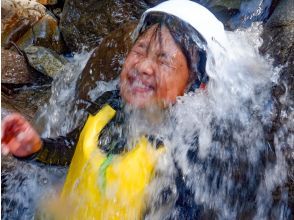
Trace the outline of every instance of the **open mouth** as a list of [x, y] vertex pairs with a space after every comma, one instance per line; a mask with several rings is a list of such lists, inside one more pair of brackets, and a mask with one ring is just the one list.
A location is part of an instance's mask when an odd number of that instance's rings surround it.
[[152, 82], [145, 80], [140, 79], [142, 78], [136, 77], [131, 77], [129, 80], [130, 85], [130, 89], [132, 92], [133, 93], [149, 93], [154, 92], [155, 88], [154, 82], [153, 84]]

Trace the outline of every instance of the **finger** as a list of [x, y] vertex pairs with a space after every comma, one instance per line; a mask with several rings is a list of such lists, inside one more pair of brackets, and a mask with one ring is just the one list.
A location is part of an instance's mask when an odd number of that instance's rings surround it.
[[9, 151], [13, 153], [14, 154], [17, 150], [17, 149], [21, 147], [21, 143], [15, 138], [12, 138], [6, 146], [8, 147]]
[[22, 126], [28, 124], [29, 126], [29, 123], [24, 117], [17, 113], [15, 113], [10, 115], [9, 115], [3, 119], [2, 124], [2, 126], [3, 128], [7, 127], [9, 128], [15, 126]]
[[1, 153], [4, 155], [8, 155], [10, 151], [9, 151], [8, 147], [4, 144], [1, 144]]
[[12, 124], [21, 123], [22, 121], [26, 121], [25, 120], [21, 115], [17, 113], [12, 113], [14, 114], [11, 114], [7, 116], [3, 119], [2, 124], [10, 125]]
[[1, 140], [10, 133], [11, 134], [13, 133], [13, 129], [15, 126], [19, 126], [24, 123], [21, 122], [24, 119], [17, 114], [11, 114], [3, 119], [1, 126], [2, 131], [1, 134]]
[[4, 142], [8, 143], [12, 137], [17, 136], [18, 133], [22, 131], [26, 131], [25, 132], [30, 130], [31, 126], [25, 119], [18, 115], [12, 116], [14, 115], [7, 117], [6, 117], [2, 124], [2, 139], [1, 137], [2, 142]]

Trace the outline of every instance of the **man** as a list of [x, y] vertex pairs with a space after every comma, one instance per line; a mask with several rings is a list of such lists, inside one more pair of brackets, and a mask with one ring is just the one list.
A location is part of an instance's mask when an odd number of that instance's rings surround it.
[[[27, 157], [51, 164], [71, 164], [61, 196], [71, 209], [71, 213], [67, 213], [68, 218], [85, 219], [91, 218], [100, 219], [137, 219], [142, 217], [146, 211], [147, 206], [146, 201], [147, 188], [155, 173], [157, 160], [163, 155], [165, 150], [159, 134], [153, 131], [144, 130], [134, 135], [130, 130], [130, 124], [134, 123], [131, 116], [133, 112], [139, 112], [140, 117], [144, 122], [155, 128], [164, 122], [165, 111], [176, 102], [177, 97], [189, 91], [193, 91], [199, 88], [205, 88], [208, 78], [205, 71], [206, 59], [206, 51], [210, 48], [220, 44], [219, 40], [225, 39], [223, 25], [207, 10], [194, 2], [173, 0], [163, 3], [145, 12], [134, 34], [135, 44], [126, 59], [120, 77], [120, 92], [110, 92], [103, 95], [92, 105], [88, 107], [89, 116], [83, 127], [65, 137], [60, 137], [56, 139], [41, 139], [37, 133], [21, 115], [13, 114], [4, 119], [2, 126], [2, 150], [6, 153], [11, 152], [14, 156], [23, 158]], [[195, 211], [189, 204], [190, 218], [195, 218]]]

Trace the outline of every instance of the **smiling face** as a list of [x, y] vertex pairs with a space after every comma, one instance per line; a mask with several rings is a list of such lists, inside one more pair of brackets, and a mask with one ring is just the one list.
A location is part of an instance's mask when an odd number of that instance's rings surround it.
[[175, 102], [177, 96], [183, 95], [187, 86], [189, 77], [189, 72], [186, 58], [179, 47], [174, 41], [168, 29], [164, 26], [153, 25], [138, 39], [127, 57], [120, 76], [120, 88], [122, 98], [130, 105], [140, 108], [150, 107], [152, 105], [157, 105], [161, 107], [165, 107], [170, 104]]

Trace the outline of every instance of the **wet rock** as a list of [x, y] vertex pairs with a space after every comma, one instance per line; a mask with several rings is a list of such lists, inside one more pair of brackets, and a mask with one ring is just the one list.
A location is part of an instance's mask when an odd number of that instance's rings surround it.
[[264, 41], [260, 49], [263, 54], [269, 54], [274, 60], [274, 65], [284, 65], [281, 71], [279, 87], [278, 85], [275, 89], [274, 92], [275, 97], [280, 97], [287, 93], [287, 96], [282, 99], [278, 98], [283, 106], [294, 106], [294, 43], [294, 4], [286, 0], [282, 0], [276, 8], [272, 15], [266, 24], [263, 32], [262, 37]]
[[289, 61], [293, 68], [293, 60], [294, 52], [293, 54], [294, 44], [293, 46], [294, 38], [294, 4], [286, 0], [282, 0], [266, 24], [262, 35], [264, 42], [260, 49], [263, 53], [267, 53], [271, 55], [275, 60], [275, 64], [284, 64]]
[[42, 5], [37, 2], [28, 0], [2, 0], [1, 3], [1, 39], [2, 47], [8, 48], [11, 46], [9, 42], [11, 41], [15, 41], [24, 33], [35, 23], [42, 17], [46, 14], [46, 8]]
[[51, 50], [43, 47], [37, 46], [28, 46], [24, 51], [26, 54], [28, 61], [33, 68], [42, 73], [53, 78], [54, 77], [64, 69], [64, 66], [69, 62], [61, 56], [58, 55], [58, 54]]
[[107, 34], [116, 29], [126, 22], [136, 20], [138, 20], [147, 7], [146, 3], [142, 0], [135, 1], [125, 0], [111, 0], [105, 1], [89, 0], [85, 1], [73, 0], [66, 0], [64, 6], [60, 23], [61, 31], [67, 45], [72, 51], [80, 51], [84, 47], [88, 50], [95, 48]]
[[62, 9], [60, 8], [57, 8], [53, 9], [53, 13], [59, 20], [61, 17], [62, 13]]
[[43, 5], [54, 5], [58, 3], [58, 0], [37, 0], [37, 2]]
[[14, 51], [1, 49], [1, 83], [20, 84], [33, 83], [35, 78], [32, 71], [27, 64], [25, 58], [21, 55]]
[[[2, 119], [8, 115], [15, 112], [18, 112], [17, 108], [14, 107], [13, 104], [12, 104], [6, 99], [1, 96], [1, 119]], [[29, 117], [24, 117], [28, 120], [31, 120], [31, 118]]]
[[9, 95], [8, 95], [3, 92], [1, 92], [1, 118], [2, 118], [14, 112], [17, 112], [22, 114], [29, 122], [33, 123], [35, 114], [40, 106], [44, 106], [48, 101], [50, 97], [51, 92], [49, 87], [44, 87], [44, 89], [23, 89], [16, 93]]
[[121, 28], [112, 32], [101, 42], [100, 46], [95, 49], [85, 67], [78, 81], [78, 92], [79, 97], [84, 99], [88, 99], [88, 92], [96, 87], [96, 82], [100, 80], [107, 81], [115, 79], [119, 74], [121, 70], [125, 58], [128, 52], [132, 45], [131, 34], [136, 26], [138, 22], [129, 22], [121, 27]]
[[24, 18], [24, 19], [18, 21], [14, 23], [11, 27], [7, 28], [7, 30], [2, 33], [2, 47], [8, 49], [12, 46], [11, 41], [14, 42], [15, 42], [30, 28], [31, 24], [29, 19]]
[[291, 143], [291, 136], [293, 138], [293, 126], [294, 116], [293, 112], [294, 106], [294, 31], [294, 5], [292, 1], [285, 0], [281, 0], [266, 24], [262, 36], [264, 42], [260, 49], [261, 53], [270, 55], [274, 60], [274, 65], [282, 65], [282, 69], [280, 73], [280, 77], [277, 84], [273, 89], [273, 95], [276, 100], [278, 109], [277, 114], [277, 118], [274, 123], [275, 142], [279, 143], [283, 148], [289, 168], [289, 181], [286, 185], [289, 190], [288, 202], [293, 212], [294, 208], [294, 184], [293, 180], [294, 174], [294, 163], [293, 140]]
[[16, 43], [20, 49], [24, 49], [30, 45], [41, 46], [52, 49], [58, 53], [62, 53], [66, 51], [66, 47], [58, 27], [58, 23], [57, 19], [52, 16], [48, 14], [47, 14], [41, 18], [38, 22], [23, 35]]
[[25, 0], [5, 0], [1, 1], [1, 17], [2, 31], [6, 29], [7, 25], [9, 25], [19, 17], [19, 21], [22, 18], [27, 18], [31, 20], [32, 21], [36, 21], [40, 18], [46, 14], [46, 8], [42, 5], [35, 1]]
[[152, 7], [165, 1], [166, 0], [145, 0], [146, 3]]
[[194, 1], [199, 3], [209, 8], [220, 6], [220, 7], [224, 7], [230, 9], [239, 9], [241, 5], [242, 2], [247, 2], [251, 0], [202, 0], [198, 1]]
[[224, 25], [226, 29], [230, 30], [234, 30], [240, 27], [249, 27], [253, 22], [260, 21], [265, 21], [271, 13], [274, 8], [279, 0], [193, 0], [199, 3], [208, 8]]

